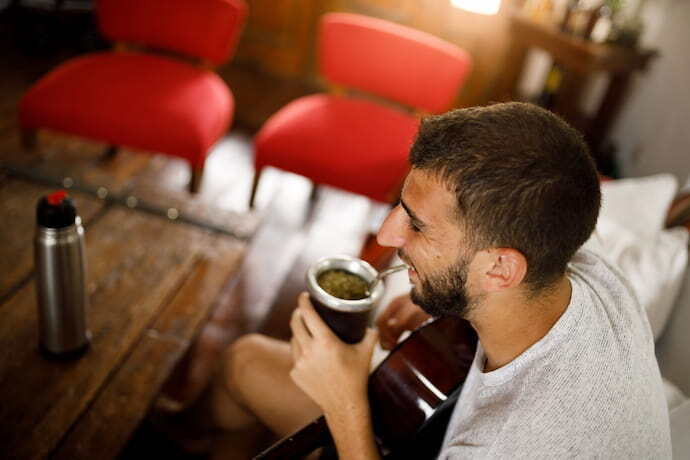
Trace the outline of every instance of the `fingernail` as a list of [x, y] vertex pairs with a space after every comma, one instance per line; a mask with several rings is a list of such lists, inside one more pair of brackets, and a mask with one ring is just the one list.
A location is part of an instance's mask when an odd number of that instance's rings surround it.
[[392, 326], [396, 324], [398, 322], [396, 318], [392, 318], [387, 321], [387, 325]]

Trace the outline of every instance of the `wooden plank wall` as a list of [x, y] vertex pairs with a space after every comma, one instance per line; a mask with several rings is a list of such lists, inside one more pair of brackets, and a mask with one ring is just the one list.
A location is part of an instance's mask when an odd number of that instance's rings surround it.
[[431, 33], [458, 45], [470, 53], [474, 59], [473, 71], [458, 97], [456, 106], [461, 107], [482, 104], [495, 100], [497, 96], [495, 89], [501, 76], [502, 64], [509, 40], [508, 31], [508, 15], [510, 8], [520, 0], [504, 0], [500, 13], [493, 16], [484, 16], [463, 11], [452, 6], [450, 0], [288, 0], [281, 2], [270, 0], [248, 0], [250, 14], [240, 42], [235, 62], [244, 65], [249, 65], [281, 79], [311, 85], [319, 84], [315, 61], [315, 34], [318, 18], [328, 11], [341, 11], [357, 13], [386, 19]]

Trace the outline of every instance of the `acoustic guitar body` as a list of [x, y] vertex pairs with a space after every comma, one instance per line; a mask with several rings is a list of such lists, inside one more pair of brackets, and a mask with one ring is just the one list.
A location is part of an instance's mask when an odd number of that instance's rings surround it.
[[[469, 371], [474, 358], [477, 342], [476, 333], [467, 321], [454, 317], [441, 317], [433, 320], [412, 332], [408, 338], [397, 345], [369, 377], [368, 391], [375, 436], [380, 449], [386, 458], [396, 459], [409, 458], [434, 458], [441, 444], [447, 423], [462, 385]], [[301, 458], [317, 448], [333, 444], [324, 418], [320, 417], [294, 434], [283, 439], [259, 455], [254, 459], [284, 459]]]
[[[454, 391], [459, 390], [469, 371], [475, 355], [477, 340], [476, 333], [467, 321], [454, 317], [445, 317], [437, 319], [415, 331], [395, 348], [370, 376], [369, 385], [369, 397], [375, 434], [382, 451], [397, 457], [406, 456], [428, 442], [421, 442], [420, 434], [433, 437], [433, 429], [439, 429], [439, 448], [445, 431], [445, 425], [455, 402]], [[424, 449], [436, 447], [425, 445]]]

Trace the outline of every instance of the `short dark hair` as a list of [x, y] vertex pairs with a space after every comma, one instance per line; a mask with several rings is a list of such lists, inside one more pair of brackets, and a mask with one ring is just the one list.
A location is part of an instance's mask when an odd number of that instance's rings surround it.
[[589, 238], [596, 224], [601, 200], [599, 180], [594, 162], [580, 133], [551, 112], [531, 104], [512, 102], [480, 107], [454, 110], [445, 114], [424, 118], [410, 153], [411, 167], [437, 174], [457, 197], [457, 213], [468, 237], [468, 244], [475, 250], [497, 247], [509, 247], [519, 250], [526, 258], [528, 265], [525, 281], [533, 293], [549, 286], [563, 274], [568, 262], [580, 246]]

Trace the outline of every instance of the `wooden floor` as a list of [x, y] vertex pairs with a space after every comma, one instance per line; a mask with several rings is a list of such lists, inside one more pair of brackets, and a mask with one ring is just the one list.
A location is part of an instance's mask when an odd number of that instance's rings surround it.
[[[9, 65], [0, 67], [0, 164], [28, 166], [49, 175], [61, 176], [55, 165], [69, 165], [72, 171], [77, 170], [79, 181], [93, 188], [104, 187], [111, 193], [129, 193], [133, 177], [163, 197], [188, 208], [219, 210], [215, 214], [232, 218], [233, 213], [251, 213], [256, 223], [249, 246], [239, 277], [229, 284], [217, 302], [212, 317], [164, 390], [169, 399], [190, 400], [198, 393], [215, 366], [219, 352], [240, 335], [252, 331], [261, 331], [285, 339], [289, 334], [287, 321], [298, 293], [304, 289], [304, 275], [308, 266], [319, 257], [337, 254], [358, 255], [367, 236], [377, 229], [388, 208], [362, 197], [321, 186], [312, 198], [310, 182], [304, 178], [272, 169], [263, 172], [254, 210], [250, 211], [247, 206], [253, 173], [251, 131], [234, 128], [220, 141], [208, 158], [200, 193], [194, 197], [185, 191], [190, 172], [183, 161], [147, 153], [123, 150], [114, 159], [104, 160], [101, 155], [106, 146], [51, 133], [41, 133], [39, 153], [30, 156], [21, 149], [16, 123], [16, 103], [29, 85], [52, 65], [51, 60], [27, 61], [15, 56]], [[262, 94], [264, 108], [278, 106], [286, 97], [268, 76], [262, 80], [238, 67], [230, 70], [239, 85], [233, 88], [239, 101], [246, 100], [249, 93]], [[136, 442], [128, 448], [128, 455], [135, 455], [137, 450], [150, 448], [146, 441], [149, 431], [143, 430], [134, 438]], [[258, 123], [263, 115], [253, 114], [246, 126]], [[0, 169], [0, 184], [9, 171]], [[252, 87], [242, 92], [242, 80]], [[147, 194], [146, 190], [136, 189], [133, 193]]]

